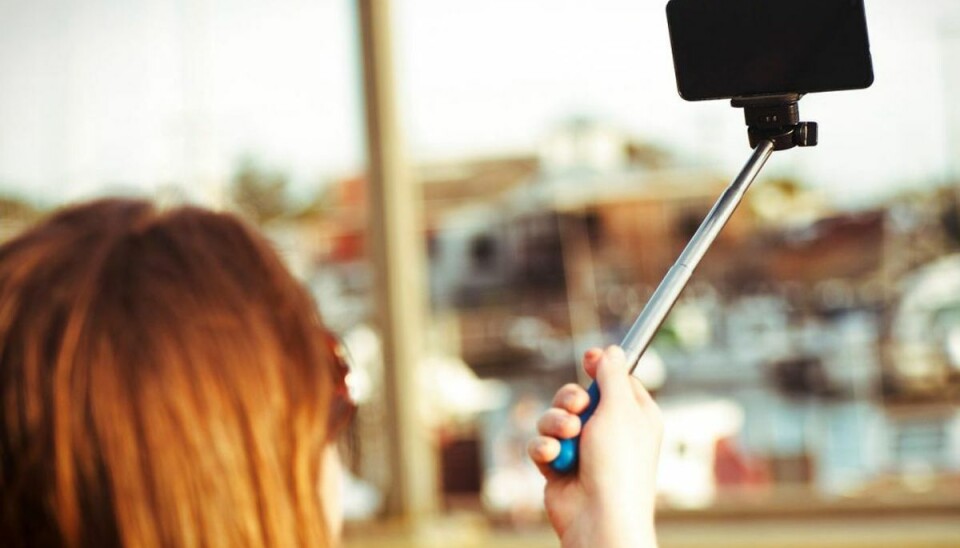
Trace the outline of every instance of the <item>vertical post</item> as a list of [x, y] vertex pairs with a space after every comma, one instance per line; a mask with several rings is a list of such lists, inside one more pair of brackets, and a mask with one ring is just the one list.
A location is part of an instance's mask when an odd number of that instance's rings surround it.
[[362, 58], [368, 159], [369, 211], [368, 239], [371, 244], [371, 259], [375, 280], [375, 303], [383, 339], [387, 418], [386, 432], [391, 450], [390, 491], [387, 495], [387, 511], [416, 530], [436, 508], [436, 465], [429, 433], [423, 425], [419, 406], [423, 399], [418, 378], [421, 352], [424, 341], [423, 323], [426, 304], [423, 265], [425, 255], [420, 207], [421, 201], [406, 164], [394, 95], [389, 0], [358, 0], [358, 15]]

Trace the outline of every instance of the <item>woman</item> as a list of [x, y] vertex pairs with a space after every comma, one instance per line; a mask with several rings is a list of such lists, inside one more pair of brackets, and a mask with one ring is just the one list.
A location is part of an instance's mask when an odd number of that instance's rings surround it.
[[[142, 201], [106, 200], [64, 210], [0, 248], [0, 497], [0, 539], [11, 546], [329, 546], [339, 538], [337, 435], [350, 413], [342, 369], [308, 295], [286, 270], [267, 242], [232, 216], [186, 207], [163, 212]], [[583, 465], [577, 478], [549, 478], [546, 499], [551, 520], [566, 546], [638, 546], [636, 533], [652, 525], [652, 476], [659, 429], [650, 399], [635, 383], [631, 390], [620, 353], [588, 354], [586, 368], [597, 375], [605, 400], [582, 436]], [[568, 386], [558, 392], [557, 408], [546, 414], [530, 454], [541, 466], [555, 454], [555, 439], [578, 432], [578, 421], [570, 415], [585, 406], [584, 390]], [[622, 451], [605, 451], [609, 439]], [[633, 430], [650, 427], [642, 436]]]

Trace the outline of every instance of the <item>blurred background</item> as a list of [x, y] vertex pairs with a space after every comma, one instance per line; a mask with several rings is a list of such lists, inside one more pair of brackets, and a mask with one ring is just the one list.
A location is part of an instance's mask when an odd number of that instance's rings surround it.
[[[719, 194], [750, 155], [741, 112], [722, 101], [688, 104], [677, 96], [662, 0], [487, 0], [480, 2], [377, 0], [88, 0], [0, 0], [0, 241], [63, 204], [109, 195], [147, 196], [168, 204], [190, 202], [238, 212], [264, 229], [315, 296], [328, 325], [343, 338], [355, 362], [350, 384], [362, 407], [344, 450], [350, 472], [344, 487], [348, 546], [555, 546], [542, 512], [542, 481], [525, 456], [525, 445], [556, 388], [579, 379], [578, 358], [588, 347], [618, 342]], [[661, 546], [957, 546], [960, 540], [960, 89], [960, 4], [954, 0], [867, 0], [867, 12], [876, 80], [869, 90], [806, 96], [801, 118], [820, 122], [820, 146], [776, 153], [675, 307], [637, 372], [663, 407], [666, 429], [659, 482]]]

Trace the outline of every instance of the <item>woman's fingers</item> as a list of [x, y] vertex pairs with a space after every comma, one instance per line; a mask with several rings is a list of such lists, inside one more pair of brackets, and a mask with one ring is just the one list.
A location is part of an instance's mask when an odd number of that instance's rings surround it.
[[560, 440], [575, 437], [580, 433], [581, 423], [578, 414], [584, 411], [589, 404], [589, 396], [584, 388], [572, 383], [564, 386], [557, 391], [552, 403], [553, 407], [545, 412], [539, 419], [537, 424], [538, 430], [541, 435], [534, 438], [529, 442], [527, 450], [531, 459], [548, 479], [555, 476], [548, 464], [556, 459], [560, 452]]
[[538, 464], [548, 464], [557, 458], [560, 452], [560, 442], [555, 438], [547, 436], [538, 436], [530, 440], [528, 447], [528, 454], [533, 461]]
[[[540, 435], [529, 442], [528, 451], [531, 459], [549, 479], [553, 475], [548, 465], [560, 454], [560, 440], [574, 437], [580, 434], [583, 425], [578, 415], [588, 407], [590, 400], [588, 392], [581, 386], [574, 384], [567, 384], [557, 391], [553, 400], [552, 407], [540, 417], [537, 426]], [[624, 405], [638, 405], [643, 409], [657, 410], [656, 405], [650, 395], [640, 381], [630, 375], [627, 370], [626, 358], [622, 349], [617, 346], [611, 346], [603, 350], [597, 348], [589, 350], [584, 354], [583, 365], [586, 372], [596, 379], [611, 411]]]
[[527, 449], [529, 456], [540, 472], [549, 482], [558, 477], [549, 464], [556, 459], [560, 452], [560, 443], [557, 439], [546, 436], [539, 436], [530, 440]]
[[573, 414], [579, 414], [583, 412], [589, 404], [590, 399], [586, 390], [573, 382], [562, 387], [556, 393], [552, 405], [555, 408], [561, 409]]
[[583, 362], [583, 366], [584, 370], [590, 378], [596, 378], [597, 368], [603, 356], [603, 350], [599, 348], [591, 348], [584, 353]]
[[[626, 383], [621, 382], [627, 367], [623, 350], [616, 346], [610, 346], [605, 349], [595, 348], [588, 350], [584, 355], [583, 364], [585, 372], [592, 378], [597, 379], [602, 363], [605, 374], [603, 379], [597, 381], [601, 384], [613, 384], [617, 388]], [[654, 404], [653, 398], [639, 380], [631, 375], [626, 375], [629, 379], [628, 383], [630, 384], [635, 398], [641, 405]], [[612, 364], [605, 364], [609, 360]], [[583, 409], [574, 412], [579, 413]], [[586, 401], [590, 400], [587, 395]]]
[[578, 416], [564, 410], [556, 408], [551, 408], [542, 415], [537, 424], [539, 433], [544, 436], [562, 439], [570, 438], [574, 437], [580, 433], [581, 424]]

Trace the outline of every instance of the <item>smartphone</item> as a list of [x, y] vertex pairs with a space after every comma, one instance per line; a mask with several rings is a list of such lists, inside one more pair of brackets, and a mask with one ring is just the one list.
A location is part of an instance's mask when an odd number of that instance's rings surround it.
[[669, 0], [666, 10], [677, 84], [681, 97], [689, 101], [797, 93], [804, 93], [867, 88], [872, 84], [874, 78], [866, 24], [864, 0]]

